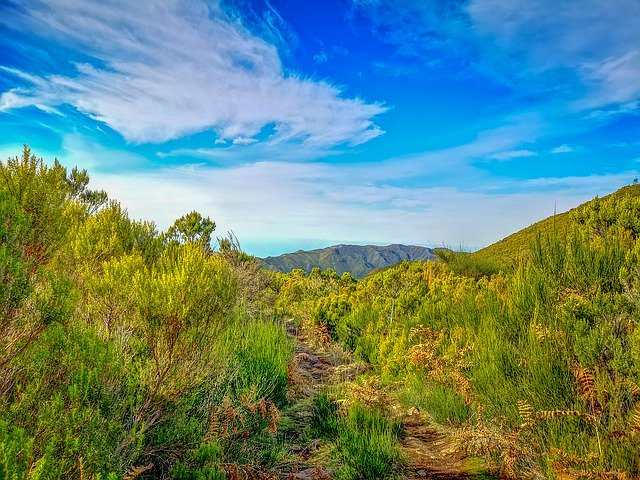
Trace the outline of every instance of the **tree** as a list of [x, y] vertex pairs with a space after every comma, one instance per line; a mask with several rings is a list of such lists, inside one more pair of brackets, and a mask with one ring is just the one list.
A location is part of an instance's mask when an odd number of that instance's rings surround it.
[[198, 211], [193, 211], [175, 220], [172, 226], [166, 232], [165, 237], [170, 243], [173, 242], [180, 244], [200, 244], [207, 252], [211, 252], [211, 236], [216, 227], [215, 222], [208, 217], [203, 217]]

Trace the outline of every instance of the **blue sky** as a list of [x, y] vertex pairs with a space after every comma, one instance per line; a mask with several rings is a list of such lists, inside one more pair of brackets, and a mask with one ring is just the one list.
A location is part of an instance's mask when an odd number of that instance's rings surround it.
[[219, 236], [232, 229], [247, 252], [261, 256], [340, 243], [376, 244], [403, 243], [470, 248], [485, 246], [540, 219], [630, 183], [637, 174], [640, 151], [640, 2], [636, 0], [588, 0], [561, 2], [546, 0], [321, 0], [153, 1], [5, 0], [0, 2], [0, 157], [18, 155], [25, 142], [40, 156], [89, 169], [93, 184], [124, 204], [133, 218], [153, 219], [163, 230], [176, 218], [195, 209], [217, 221]]

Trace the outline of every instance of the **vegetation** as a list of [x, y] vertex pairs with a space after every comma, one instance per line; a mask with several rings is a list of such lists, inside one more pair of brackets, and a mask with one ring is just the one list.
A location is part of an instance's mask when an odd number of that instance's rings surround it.
[[557, 235], [554, 229], [539, 232], [530, 244], [516, 245], [515, 240], [529, 241], [528, 233], [512, 237], [512, 248], [524, 253], [511, 265], [501, 267], [486, 257], [440, 252], [441, 263], [405, 263], [373, 274], [358, 282], [345, 281], [332, 273], [313, 272], [308, 278], [299, 271], [280, 277], [280, 309], [349, 348], [356, 357], [374, 366], [351, 389], [364, 391], [360, 399], [387, 397], [379, 404], [387, 406], [387, 418], [394, 418], [394, 405], [426, 411], [434, 423], [449, 428], [462, 454], [484, 457], [487, 470], [506, 478], [631, 478], [640, 476], [640, 340], [639, 305], [640, 202], [635, 185], [603, 199], [596, 199], [563, 217], [563, 235]]
[[267, 294], [259, 295], [246, 288], [249, 283], [268, 284], [255, 259], [238, 253], [229, 242], [224, 252], [211, 252], [211, 235], [216, 224], [194, 211], [179, 219], [165, 234], [157, 231], [152, 223], [131, 220], [121, 206], [103, 193], [88, 190], [88, 173], [75, 169], [69, 172], [57, 162], [49, 167], [26, 147], [21, 158], [11, 158], [0, 167], [0, 478], [133, 478], [137, 476], [184, 479], [223, 478], [231, 471], [269, 469], [277, 459], [279, 410], [287, 406], [287, 374], [294, 347], [283, 326], [274, 320], [265, 306]]
[[[632, 186], [546, 221], [476, 255], [439, 251], [440, 262], [404, 262], [359, 279], [330, 270], [294, 271], [286, 274], [263, 271], [257, 260], [241, 252], [233, 234], [211, 246], [216, 223], [194, 211], [159, 233], [152, 223], [130, 219], [120, 204], [89, 188], [88, 173], [37, 159], [26, 146], [23, 155], [0, 165], [0, 478], [185, 479], [277, 478], [282, 477], [359, 479], [402, 478], [411, 463], [406, 447], [416, 428], [436, 431], [480, 479], [488, 472], [504, 478], [638, 478], [640, 473], [640, 189]], [[307, 377], [307, 394], [296, 377]], [[303, 360], [317, 370], [299, 370]], [[505, 249], [515, 253], [504, 263]]]
[[[511, 267], [517, 263], [522, 255], [526, 255], [538, 237], [545, 237], [554, 236], [561, 239], [573, 232], [575, 216], [580, 207], [562, 213], [556, 214], [546, 219], [542, 220], [491, 245], [480, 250], [472, 255], [475, 261], [491, 262], [504, 267]], [[631, 201], [640, 196], [640, 187], [634, 184], [623, 188], [601, 199], [594, 199], [592, 205], [595, 210], [595, 204], [611, 202], [618, 204], [618, 200]]]

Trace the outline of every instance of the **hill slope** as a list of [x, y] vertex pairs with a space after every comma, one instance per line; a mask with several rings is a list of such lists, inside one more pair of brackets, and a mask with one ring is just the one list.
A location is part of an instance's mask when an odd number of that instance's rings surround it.
[[[473, 256], [482, 259], [490, 260], [498, 262], [513, 261], [526, 252], [539, 234], [551, 233], [554, 231], [561, 237], [568, 235], [572, 229], [573, 214], [577, 210], [593, 202], [593, 199], [566, 212], [560, 213], [542, 220], [499, 241], [474, 253]], [[624, 187], [609, 195], [602, 197], [601, 200], [612, 198], [627, 197], [640, 197], [640, 185], [633, 185]]]
[[326, 269], [331, 268], [340, 275], [347, 271], [359, 279], [374, 270], [394, 265], [404, 260], [416, 261], [434, 259], [435, 256], [432, 249], [424, 247], [395, 244], [387, 246], [372, 246], [346, 245], [342, 244], [321, 249], [306, 251], [300, 250], [296, 252], [273, 257], [268, 257], [261, 260], [267, 267], [285, 273], [295, 269], [302, 269], [308, 273], [314, 268]]

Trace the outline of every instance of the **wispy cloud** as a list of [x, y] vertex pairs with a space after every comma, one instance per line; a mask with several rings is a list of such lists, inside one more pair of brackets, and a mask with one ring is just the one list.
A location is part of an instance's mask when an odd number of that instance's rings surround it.
[[464, 2], [429, 0], [351, 0], [353, 11], [368, 18], [374, 30], [384, 42], [394, 45], [399, 56], [417, 60], [430, 67], [443, 62], [455, 62], [456, 70], [489, 76], [518, 90], [533, 91], [543, 90], [579, 109], [616, 109], [618, 105], [634, 103], [640, 95], [640, 37], [637, 33], [640, 4], [637, 0], [585, 0], [581, 2], [559, 2], [551, 0], [471, 0]]
[[[325, 147], [343, 144], [358, 145], [384, 133], [374, 122], [374, 118], [385, 111], [385, 106], [355, 98], [345, 98], [340, 88], [325, 82], [302, 77], [284, 70], [276, 47], [251, 32], [235, 17], [216, 3], [192, 2], [78, 2], [70, 0], [26, 0], [19, 9], [0, 8], [0, 24], [5, 28], [17, 28], [81, 50], [95, 59], [95, 63], [79, 63], [73, 76], [54, 72], [48, 75], [37, 75], [22, 71], [4, 69], [5, 74], [18, 75], [25, 85], [3, 92], [0, 98], [0, 111], [34, 105], [44, 109], [67, 103], [95, 119], [104, 122], [132, 142], [159, 142], [210, 129], [221, 139], [243, 143], [255, 138], [268, 127], [273, 132], [264, 140], [273, 143], [292, 141]], [[277, 31], [278, 17], [272, 11], [268, 25]]]
[[507, 2], [500, 0], [472, 0], [466, 5], [466, 10], [478, 34], [492, 39], [512, 59], [522, 58], [529, 71], [524, 73], [530, 81], [538, 74], [550, 72], [565, 72], [564, 76], [558, 78], [558, 84], [567, 84], [566, 72], [572, 72], [582, 85], [578, 106], [582, 108], [594, 108], [634, 101], [640, 96], [640, 84], [636, 81], [640, 76], [640, 37], [637, 33], [637, 23], [640, 16], [640, 3], [635, 0], [612, 0], [605, 2], [597, 0], [585, 0], [581, 2], [558, 2], [551, 0], [520, 0]]
[[530, 150], [524, 149], [516, 149], [518, 150], [513, 150], [498, 152], [487, 156], [488, 159], [503, 161], [519, 158], [523, 158], [535, 156], [537, 154]]
[[368, 20], [373, 30], [383, 42], [395, 46], [400, 57], [418, 60], [432, 67], [453, 60], [459, 62], [458, 67], [463, 67], [466, 61], [461, 61], [462, 57], [473, 53], [475, 48], [466, 34], [470, 26], [468, 18], [457, 2], [433, 0], [351, 0], [352, 14], [362, 16]]
[[480, 172], [471, 165], [476, 161], [487, 159], [505, 152], [520, 150], [520, 146], [534, 140], [539, 134], [544, 125], [535, 114], [515, 115], [505, 120], [502, 126], [479, 132], [475, 138], [469, 142], [447, 148], [423, 152], [411, 155], [396, 157], [370, 165], [367, 171], [361, 172], [363, 180], [370, 181], [405, 179], [415, 177], [438, 179], [440, 185], [444, 183], [449, 185], [466, 184], [472, 184], [477, 178]]
[[555, 154], [570, 153], [575, 151], [575, 148], [570, 145], [566, 144], [564, 144], [551, 149], [550, 152], [551, 154]]

